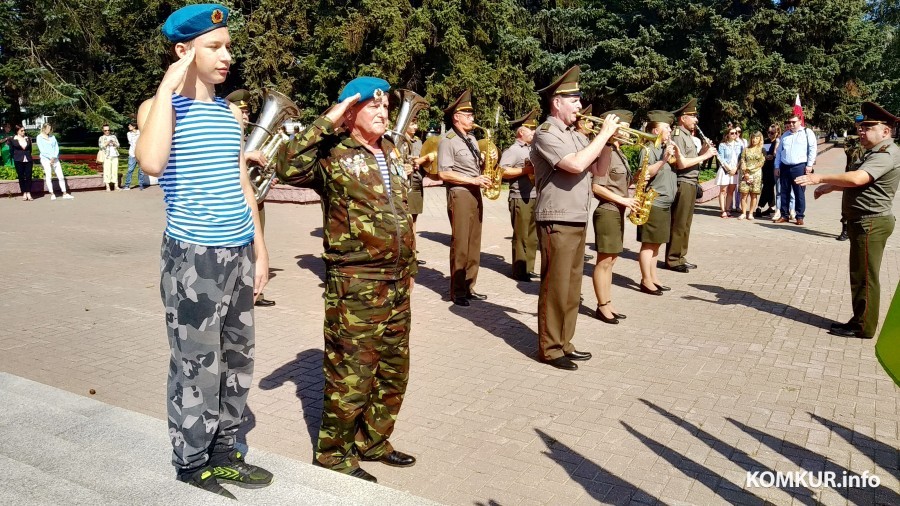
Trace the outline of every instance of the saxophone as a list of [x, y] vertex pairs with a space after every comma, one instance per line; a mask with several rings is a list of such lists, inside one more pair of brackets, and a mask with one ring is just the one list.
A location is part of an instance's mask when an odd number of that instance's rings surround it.
[[483, 196], [491, 200], [495, 200], [500, 197], [503, 171], [498, 165], [499, 157], [499, 152], [496, 146], [492, 141], [491, 136], [491, 131], [480, 126], [474, 123], [474, 127], [480, 129], [485, 132], [485, 137], [478, 141], [479, 150], [483, 155], [482, 175], [488, 177], [491, 181], [490, 186], [482, 189]]
[[647, 187], [648, 181], [649, 152], [648, 143], [641, 144], [642, 156], [642, 161], [635, 180], [635, 195], [634, 197], [638, 204], [638, 211], [629, 213], [629, 220], [636, 225], [642, 225], [646, 223], [649, 217], [653, 201], [658, 196], [658, 192], [655, 189]]

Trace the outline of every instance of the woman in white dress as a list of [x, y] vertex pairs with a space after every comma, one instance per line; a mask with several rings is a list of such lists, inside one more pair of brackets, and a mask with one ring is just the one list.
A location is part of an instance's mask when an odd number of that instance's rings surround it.
[[718, 146], [719, 160], [719, 167], [716, 178], [716, 184], [719, 185], [720, 190], [718, 198], [722, 218], [728, 218], [729, 214], [726, 206], [731, 204], [731, 197], [734, 193], [740, 178], [739, 174], [741, 154], [745, 146], [737, 136], [737, 131], [733, 126], [727, 130], [725, 140]]

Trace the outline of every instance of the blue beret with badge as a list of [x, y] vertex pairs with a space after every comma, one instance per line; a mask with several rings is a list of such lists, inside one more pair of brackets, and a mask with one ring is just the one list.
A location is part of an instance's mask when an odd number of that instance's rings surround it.
[[338, 103], [358, 93], [360, 94], [359, 103], [374, 98], [380, 98], [390, 90], [390, 84], [383, 79], [369, 76], [362, 76], [354, 79], [347, 83], [342, 90], [338, 98]]
[[174, 43], [182, 43], [192, 40], [201, 35], [218, 28], [226, 27], [229, 11], [225, 6], [218, 4], [193, 4], [181, 8], [172, 13], [166, 20], [162, 29], [163, 35], [170, 41]]

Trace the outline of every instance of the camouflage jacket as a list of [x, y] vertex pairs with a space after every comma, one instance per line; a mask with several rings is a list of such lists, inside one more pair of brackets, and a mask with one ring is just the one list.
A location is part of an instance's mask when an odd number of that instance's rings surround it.
[[405, 177], [397, 150], [389, 140], [382, 139], [381, 147], [389, 167], [391, 191], [388, 195], [374, 155], [345, 132], [336, 133], [332, 122], [321, 115], [305, 130], [282, 148], [277, 165], [277, 173], [280, 180], [286, 184], [312, 188], [321, 198], [323, 210], [324, 260], [330, 274], [376, 280], [396, 280], [416, 274], [415, 241], [408, 207]]

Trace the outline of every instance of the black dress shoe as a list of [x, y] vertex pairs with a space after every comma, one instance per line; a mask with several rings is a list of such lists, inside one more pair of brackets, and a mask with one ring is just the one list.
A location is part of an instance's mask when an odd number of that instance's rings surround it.
[[866, 339], [871, 339], [873, 336], [863, 336], [861, 329], [856, 329], [841, 327], [832, 327], [828, 334], [844, 337], [856, 337]]
[[527, 274], [514, 275], [511, 277], [515, 280], [522, 282], [532, 282], [533, 280], [531, 276], [532, 275], [525, 273]]
[[668, 267], [668, 269], [677, 272], [683, 273], [687, 273], [689, 272], [689, 268], [685, 265], [678, 265], [676, 266]]
[[270, 307], [276, 305], [275, 301], [269, 300], [262, 298], [258, 298], [260, 299], [257, 299], [254, 305], [260, 307]]
[[373, 483], [377, 483], [377, 478], [361, 468], [355, 468], [352, 472], [348, 473], [351, 476], [365, 480]]
[[831, 324], [830, 327], [831, 330], [848, 330], [859, 331], [861, 330], [861, 326], [857, 324], [852, 321], [848, 321], [847, 323], [843, 323], [837, 322]]
[[640, 288], [640, 291], [647, 294], [659, 296], [663, 295], [663, 291], [658, 289], [651, 289], [647, 287], [642, 283], [639, 284]]
[[453, 303], [457, 305], [466, 307], [470, 306], [470, 303], [468, 299], [464, 297], [456, 297], [453, 299]]
[[697, 269], [697, 266], [698, 265], [687, 262], [685, 262], [684, 265], [685, 266], [689, 269]]
[[842, 232], [836, 239], [838, 241], [845, 241], [849, 239], [848, 235], [846, 232]]
[[488, 298], [486, 295], [475, 293], [477, 292], [470, 292], [466, 294], [466, 298], [470, 300], [476, 300], [480, 301], [485, 300]]
[[532, 271], [529, 271], [527, 274], [533, 278], [540, 278], [540, 275]]
[[549, 360], [541, 360], [545, 363], [554, 367], [558, 369], [567, 370], [578, 370], [578, 365], [574, 363], [571, 359], [565, 356], [560, 357], [555, 359]]
[[589, 352], [585, 352], [576, 350], [564, 356], [568, 358], [573, 361], [586, 361], [591, 359], [593, 355]]
[[416, 462], [415, 457], [396, 450], [377, 458], [371, 458], [361, 457], [361, 460], [368, 461], [375, 461], [396, 467], [412, 467]]
[[595, 257], [592, 255], [585, 254], [584, 257], [584, 261], [586, 262], [591, 260]]
[[424, 260], [417, 259], [416, 261], [417, 265], [426, 265], [427, 262]]
[[664, 292], [666, 291], [670, 291], [671, 289], [670, 287], [658, 284], [654, 284], [655, 287], [659, 290]]
[[595, 317], [599, 320], [605, 323], [610, 324], [618, 324], [619, 322], [618, 318], [614, 315], [611, 319], [604, 316], [599, 307], [595, 312]]

